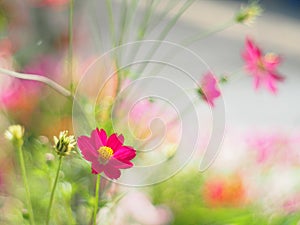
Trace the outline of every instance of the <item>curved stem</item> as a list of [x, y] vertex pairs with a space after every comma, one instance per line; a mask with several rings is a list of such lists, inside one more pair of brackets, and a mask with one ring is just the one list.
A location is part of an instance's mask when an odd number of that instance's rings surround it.
[[1, 68], [0, 69], [0, 73], [17, 78], [27, 80], [37, 81], [45, 84], [52, 88], [61, 94], [67, 97], [70, 97], [72, 93], [57, 83], [47, 77], [34, 74], [30, 74], [20, 73], [5, 69]]
[[26, 198], [28, 210], [30, 223], [31, 225], [35, 225], [33, 211], [32, 207], [30, 194], [28, 182], [27, 178], [25, 165], [23, 153], [22, 149], [22, 145], [20, 145], [16, 148], [18, 148], [19, 158], [21, 168], [21, 172], [26, 192]]
[[192, 44], [197, 41], [202, 40], [200, 39], [206, 38], [206, 37], [224, 30], [236, 24], [235, 20], [234, 19], [230, 19], [230, 20], [223, 23], [204, 32], [200, 32], [195, 35], [192, 36], [187, 38], [180, 42], [180, 45], [187, 46], [188, 46]]
[[96, 221], [98, 208], [99, 196], [100, 183], [101, 179], [101, 175], [99, 173], [97, 176], [96, 186], [95, 193], [95, 202], [94, 206], [93, 219], [93, 225], [96, 225]]
[[59, 156], [59, 164], [57, 170], [55, 179], [51, 193], [50, 200], [48, 207], [46, 221], [46, 225], [48, 225], [49, 224], [51, 211], [52, 206], [54, 198], [54, 195], [58, 180], [60, 170], [62, 162], [62, 156]]

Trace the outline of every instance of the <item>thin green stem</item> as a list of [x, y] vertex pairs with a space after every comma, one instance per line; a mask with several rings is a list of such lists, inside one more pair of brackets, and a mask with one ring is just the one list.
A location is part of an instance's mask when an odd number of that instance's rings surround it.
[[96, 182], [95, 195], [95, 202], [94, 206], [93, 219], [93, 225], [96, 225], [97, 214], [98, 210], [99, 198], [99, 192], [101, 179], [101, 175], [99, 174], [98, 173]]
[[74, 0], [70, 0], [69, 7], [69, 19], [68, 34], [69, 40], [68, 45], [69, 43], [68, 50], [68, 73], [70, 77], [71, 82], [70, 80], [71, 91], [73, 93], [74, 88], [73, 83], [73, 21], [74, 15], [73, 17], [74, 11]]
[[[169, 33], [170, 31], [175, 25], [184, 12], [193, 4], [195, 0], [187, 0], [184, 4], [179, 10], [176, 14], [168, 23], [161, 32], [158, 38], [159, 41], [164, 40]], [[151, 59], [156, 52], [157, 50], [160, 46], [162, 42], [156, 42], [146, 56], [146, 60]], [[142, 74], [144, 70], [147, 66], [147, 64], [141, 64], [138, 74]]]
[[[178, 4], [179, 1], [182, 1], [180, 0], [169, 0], [165, 7], [163, 8], [162, 12], [157, 14], [157, 11], [155, 14], [155, 18], [152, 19], [147, 25], [147, 32], [151, 32], [152, 31], [159, 25], [161, 21], [165, 20]], [[155, 7], [159, 6], [160, 1], [157, 1], [154, 7], [157, 8]]]
[[224, 75], [220, 77], [219, 78], [219, 82], [220, 86], [222, 84], [227, 84], [229, 82], [233, 82], [241, 78], [242, 73], [244, 68], [239, 68], [239, 69], [235, 71]]
[[236, 21], [233, 19], [232, 19], [228, 21], [210, 29], [204, 32], [201, 32], [196, 34], [192, 36], [187, 38], [180, 42], [180, 44], [184, 46], [188, 46], [193, 43], [202, 39], [215, 33], [217, 33], [226, 29], [236, 24]]
[[19, 144], [18, 147], [19, 159], [21, 168], [21, 172], [26, 193], [26, 198], [28, 210], [30, 223], [31, 225], [35, 225], [33, 211], [32, 206], [31, 199], [28, 182], [27, 178], [25, 165], [23, 153], [22, 144]]
[[58, 180], [60, 170], [62, 163], [62, 157], [64, 156], [59, 156], [59, 164], [57, 170], [55, 179], [51, 193], [50, 199], [48, 207], [46, 221], [46, 225], [48, 225], [50, 220], [50, 218], [51, 210], [54, 198], [54, 195]]
[[[148, 27], [150, 18], [152, 14], [154, 2], [154, 0], [150, 0], [152, 1], [148, 1], [147, 8], [147, 10], [141, 24], [140, 25], [138, 29], [138, 32], [136, 40], [139, 41], [141, 41], [144, 37], [146, 33], [146, 31]], [[139, 43], [133, 46], [135, 47], [133, 48], [129, 57], [132, 61], [137, 54], [141, 45], [141, 43]]]
[[116, 40], [115, 29], [115, 25], [114, 20], [112, 7], [111, 0], [106, 0], [106, 5], [108, 13], [109, 19], [109, 27], [112, 40], [113, 47], [116, 47]]
[[47, 77], [34, 74], [30, 74], [20, 73], [12, 71], [6, 69], [0, 68], [0, 74], [4, 74], [9, 76], [21, 79], [36, 81], [43, 83], [47, 85], [66, 97], [70, 97], [72, 93], [57, 83]]

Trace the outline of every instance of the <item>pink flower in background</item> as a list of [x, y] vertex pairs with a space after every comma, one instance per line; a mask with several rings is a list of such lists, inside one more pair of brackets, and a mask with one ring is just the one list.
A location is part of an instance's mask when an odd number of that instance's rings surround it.
[[130, 225], [134, 224], [155, 225], [166, 225], [171, 223], [172, 219], [172, 214], [169, 208], [165, 206], [161, 205], [156, 206], [152, 204], [151, 199], [145, 194], [141, 192], [131, 192], [120, 200], [119, 204], [116, 206], [115, 213], [112, 220], [110, 224], [115, 225]]
[[46, 6], [57, 7], [62, 6], [68, 3], [70, 1], [68, 0], [30, 0], [32, 1], [34, 5], [39, 6]]
[[[10, 111], [17, 119], [25, 123], [30, 118], [32, 113], [35, 109], [35, 107], [39, 99], [42, 90], [43, 84], [36, 81], [31, 81], [13, 78], [8, 80], [4, 87], [0, 91], [0, 107], [3, 107]], [[39, 60], [35, 60], [24, 68], [22, 72], [35, 74], [43, 76], [51, 76], [51, 79], [56, 78], [59, 73], [57, 65], [58, 59], [48, 56], [43, 56]]]
[[278, 133], [272, 133], [270, 134], [256, 134], [253, 136], [248, 138], [247, 142], [248, 142], [250, 149], [255, 151], [255, 154], [257, 163], [268, 163], [273, 166], [275, 163], [283, 163], [294, 164], [299, 165], [299, 152], [297, 147], [300, 143], [300, 138], [298, 134], [293, 135], [289, 135]]
[[203, 99], [209, 103], [209, 105], [214, 106], [214, 100], [220, 96], [221, 94], [217, 86], [217, 80], [215, 76], [210, 72], [209, 72], [205, 74], [200, 82], [200, 89], [198, 89], [198, 91]]
[[246, 64], [246, 69], [250, 74], [250, 75], [254, 77], [254, 85], [256, 89], [260, 87], [260, 85], [264, 85], [267, 89], [273, 93], [276, 93], [277, 89], [276, 83], [284, 80], [284, 77], [278, 74], [277, 68], [281, 62], [281, 58], [277, 55], [273, 54], [269, 54], [263, 55], [260, 48], [249, 38], [246, 39], [246, 44], [244, 52], [243, 51], [242, 56]]
[[249, 140], [249, 143], [252, 149], [253, 148], [256, 152], [256, 159], [258, 163], [263, 163], [267, 161], [273, 154], [275, 149], [273, 147], [273, 138], [269, 136], [260, 136]]
[[112, 179], [116, 179], [120, 177], [121, 174], [120, 169], [125, 169], [130, 168], [134, 165], [131, 161], [136, 155], [136, 151], [132, 147], [123, 145], [124, 141], [124, 137], [115, 133], [108, 137], [106, 133], [102, 128], [101, 130], [97, 129], [93, 130], [90, 137], [84, 136], [80, 136], [78, 139], [78, 145], [84, 158], [92, 163], [92, 173], [97, 174], [104, 172], [106, 176]]
[[300, 195], [298, 195], [300, 194], [296, 195], [284, 201], [282, 206], [284, 210], [286, 213], [290, 213], [299, 212], [300, 208]]
[[7, 69], [11, 69], [12, 68], [13, 56], [12, 58], [13, 50], [13, 46], [11, 42], [8, 38], [4, 38], [0, 40], [0, 67]]

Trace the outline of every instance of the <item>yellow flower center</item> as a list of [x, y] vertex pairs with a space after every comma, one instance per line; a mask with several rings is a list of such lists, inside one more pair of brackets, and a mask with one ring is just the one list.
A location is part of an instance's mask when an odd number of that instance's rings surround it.
[[266, 61], [271, 62], [275, 62], [275, 60], [279, 57], [275, 54], [273, 53], [269, 53], [267, 54], [266, 54], [264, 58], [265, 58]]
[[265, 66], [262, 59], [258, 59], [257, 64], [258, 67], [261, 71], [265, 71]]
[[109, 147], [105, 146], [101, 146], [103, 147], [100, 147], [98, 151], [99, 155], [99, 159], [100, 163], [104, 164], [111, 158], [113, 154], [113, 150]]

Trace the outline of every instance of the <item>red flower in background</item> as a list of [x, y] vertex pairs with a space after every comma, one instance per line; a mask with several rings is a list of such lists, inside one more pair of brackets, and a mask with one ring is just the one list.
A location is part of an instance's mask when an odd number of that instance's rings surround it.
[[226, 177], [219, 177], [212, 179], [207, 180], [204, 184], [203, 187], [203, 197], [205, 202], [209, 205], [214, 207], [215, 206], [235, 206], [244, 203], [246, 198], [246, 193], [242, 178], [240, 176], [236, 175], [224, 178]]
[[247, 38], [244, 53], [243, 51], [242, 56], [246, 64], [246, 69], [254, 79], [254, 85], [256, 89], [263, 85], [270, 91], [273, 93], [277, 93], [277, 88], [276, 83], [284, 80], [284, 77], [278, 74], [277, 68], [281, 62], [281, 58], [278, 55], [271, 53], [263, 55], [261, 49], [249, 38]]
[[91, 162], [92, 169], [92, 173], [97, 174], [104, 172], [106, 176], [112, 179], [116, 179], [120, 177], [121, 174], [120, 169], [125, 169], [130, 168], [134, 165], [131, 161], [136, 155], [136, 151], [132, 147], [123, 145], [124, 141], [123, 135], [119, 135], [119, 136], [115, 133], [108, 137], [106, 133], [102, 128], [101, 130], [97, 129], [93, 130], [90, 137], [84, 136], [80, 136], [77, 142], [82, 154], [85, 159]]

